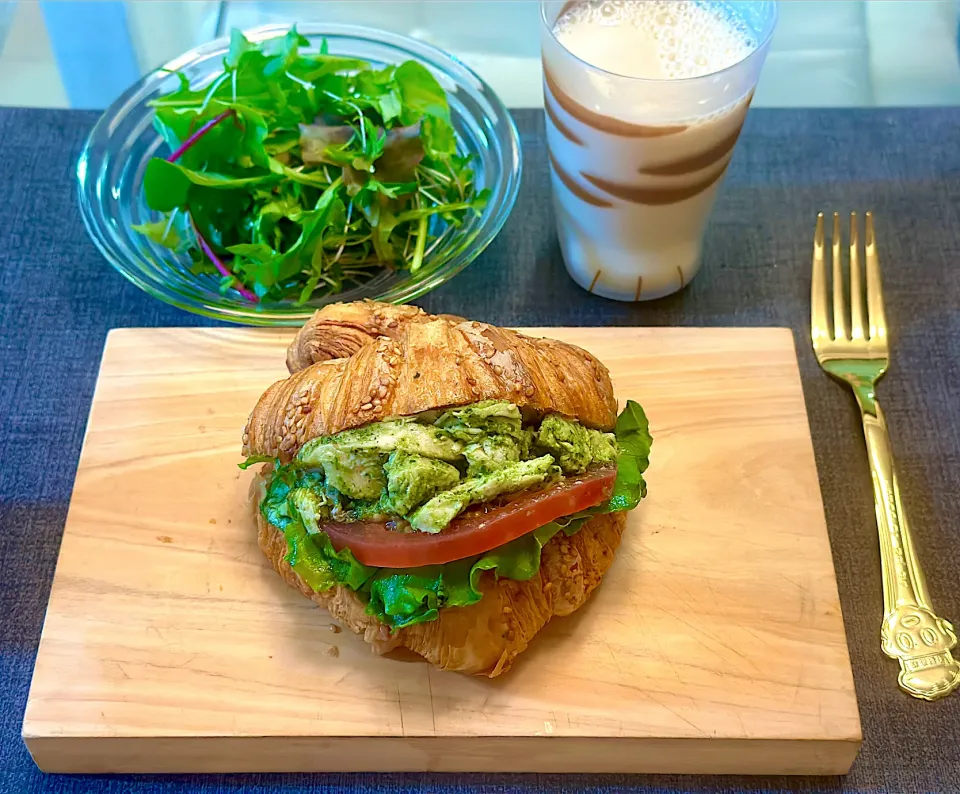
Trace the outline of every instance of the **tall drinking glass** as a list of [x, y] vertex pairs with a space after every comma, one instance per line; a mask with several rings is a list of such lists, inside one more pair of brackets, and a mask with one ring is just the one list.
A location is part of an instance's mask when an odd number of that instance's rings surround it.
[[546, 128], [559, 240], [567, 271], [578, 284], [593, 293], [616, 300], [634, 301], [658, 298], [682, 289], [699, 270], [706, 223], [752, 98], [777, 17], [776, 2], [713, 2], [709, 0], [542, 0], [541, 9]]

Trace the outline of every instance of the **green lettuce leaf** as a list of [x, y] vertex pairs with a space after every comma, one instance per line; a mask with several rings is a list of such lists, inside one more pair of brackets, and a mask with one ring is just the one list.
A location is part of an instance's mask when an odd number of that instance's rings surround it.
[[367, 612], [395, 629], [430, 621], [436, 619], [440, 608], [466, 606], [476, 603], [481, 599], [480, 578], [485, 571], [492, 571], [496, 577], [527, 581], [539, 571], [542, 547], [563, 528], [558, 523], [551, 523], [481, 556], [442, 565], [407, 569], [381, 569], [364, 588], [369, 595]]
[[299, 519], [295, 509], [288, 499], [290, 492], [296, 488], [303, 487], [323, 493], [328, 492], [322, 471], [303, 469], [290, 464], [276, 466], [269, 483], [266, 494], [260, 506], [261, 513], [267, 521], [282, 530], [286, 530], [288, 524]]
[[288, 545], [287, 560], [291, 566], [315, 592], [325, 591], [339, 584], [344, 584], [356, 591], [360, 591], [377, 570], [359, 563], [349, 549], [336, 551], [326, 533], [308, 534], [302, 520], [297, 516], [287, 524], [283, 531]]
[[316, 593], [327, 590], [338, 584], [345, 584], [352, 589], [360, 591], [377, 570], [359, 563], [349, 549], [335, 550], [328, 536], [324, 532], [308, 534], [304, 521], [289, 496], [293, 489], [304, 487], [323, 492], [325, 486], [321, 471], [300, 469], [289, 465], [278, 465], [270, 482], [260, 509], [267, 521], [283, 531], [288, 545], [287, 562]]
[[254, 455], [245, 459], [242, 463], [238, 464], [238, 469], [245, 470], [251, 466], [261, 463], [275, 462], [276, 460], [275, 456], [265, 455]]
[[647, 487], [643, 475], [649, 465], [649, 456], [652, 445], [652, 437], [649, 430], [649, 422], [641, 406], [632, 400], [628, 400], [624, 409], [618, 418], [614, 432], [621, 451], [617, 461], [617, 474], [612, 494], [606, 502], [578, 513], [569, 518], [574, 520], [585, 519], [593, 515], [631, 510], [635, 508], [646, 495]]
[[615, 435], [621, 451], [617, 463], [617, 476], [613, 492], [607, 504], [609, 508], [606, 512], [613, 512], [633, 509], [646, 494], [646, 483], [642, 475], [649, 466], [649, 457], [652, 445], [652, 439], [649, 429], [649, 422], [641, 406], [632, 400], [628, 400], [624, 409], [618, 418], [615, 429]]

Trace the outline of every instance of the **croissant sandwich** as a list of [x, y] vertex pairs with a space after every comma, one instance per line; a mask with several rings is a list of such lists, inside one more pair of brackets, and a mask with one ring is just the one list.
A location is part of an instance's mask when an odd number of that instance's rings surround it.
[[628, 401], [619, 417], [608, 371], [594, 356], [574, 346], [456, 317], [431, 315], [416, 307], [363, 302], [325, 306], [299, 332], [287, 352], [288, 378], [270, 386], [255, 406], [243, 434], [245, 465], [265, 463], [256, 480], [259, 545], [281, 577], [383, 653], [403, 646], [444, 669], [495, 677], [506, 671], [551, 617], [568, 615], [584, 603], [612, 563], [629, 511], [646, 494], [643, 478], [651, 443], [646, 417], [638, 404]]

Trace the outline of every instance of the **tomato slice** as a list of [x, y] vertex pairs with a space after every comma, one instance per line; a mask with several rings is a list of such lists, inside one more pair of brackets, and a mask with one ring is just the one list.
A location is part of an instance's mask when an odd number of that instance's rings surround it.
[[359, 562], [373, 567], [402, 568], [441, 564], [481, 554], [509, 542], [554, 520], [602, 503], [611, 495], [616, 475], [614, 467], [564, 479], [546, 489], [523, 492], [496, 506], [481, 505], [464, 512], [439, 533], [404, 532], [389, 528], [385, 522], [324, 523], [321, 528], [328, 534], [335, 549], [349, 548]]

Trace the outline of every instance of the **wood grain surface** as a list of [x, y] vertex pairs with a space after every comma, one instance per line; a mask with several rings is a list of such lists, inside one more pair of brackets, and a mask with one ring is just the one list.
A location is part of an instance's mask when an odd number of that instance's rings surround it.
[[647, 500], [632, 514], [615, 564], [590, 602], [572, 617], [553, 620], [505, 677], [493, 681], [437, 671], [421, 661], [375, 657], [360, 639], [333, 626], [327, 614], [281, 582], [258, 550], [248, 494], [251, 473], [238, 471], [241, 426], [264, 387], [285, 374], [283, 351], [291, 332], [239, 329], [130, 329], [113, 331], [108, 338], [61, 548], [23, 726], [24, 739], [41, 769], [62, 772], [355, 771], [596, 771], [837, 774], [847, 771], [860, 744], [859, 718], [792, 337], [783, 329], [563, 329], [529, 331], [581, 344], [610, 367], [619, 400], [633, 398], [645, 405], [655, 437]]

